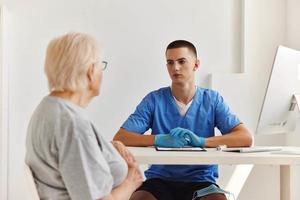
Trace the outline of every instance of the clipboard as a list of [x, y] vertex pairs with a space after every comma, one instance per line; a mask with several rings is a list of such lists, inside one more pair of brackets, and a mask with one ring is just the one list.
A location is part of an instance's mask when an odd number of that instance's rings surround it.
[[191, 147], [187, 146], [189, 147], [174, 148], [166, 147], [155, 147], [156, 151], [174, 151], [189, 152], [205, 152], [206, 150], [204, 148], [200, 147]]

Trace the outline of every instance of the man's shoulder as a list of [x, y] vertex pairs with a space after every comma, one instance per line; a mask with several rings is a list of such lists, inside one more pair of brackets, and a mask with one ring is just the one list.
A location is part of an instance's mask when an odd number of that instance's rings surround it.
[[218, 91], [212, 89], [206, 88], [198, 87], [198, 92], [200, 93], [199, 97], [201, 98], [202, 97], [211, 98], [215, 98], [220, 95]]
[[[221, 96], [219, 92], [215, 90], [207, 88], [199, 87], [198, 85], [197, 89], [198, 93], [197, 98], [198, 99], [213, 101], [217, 99]], [[170, 95], [172, 95], [170, 86], [166, 87], [163, 87], [156, 90], [154, 90], [148, 93], [145, 98], [148, 99], [155, 100], [160, 100], [164, 98], [169, 98]]]
[[170, 92], [170, 87], [164, 87], [160, 88], [156, 90], [154, 90], [147, 94], [147, 96], [150, 96], [155, 98], [164, 96], [169, 94]]
[[170, 86], [166, 87], [163, 87], [158, 89], [151, 92], [149, 93], [157, 94], [166, 93], [170, 91]]
[[[207, 98], [212, 100], [218, 98], [219, 95], [220, 97], [220, 93], [218, 91], [211, 89], [198, 86], [197, 88], [198, 92], [198, 98], [203, 98], [203, 97], [207, 99]], [[171, 96], [171, 90], [170, 86], [166, 86], [168, 87], [163, 87], [156, 90], [154, 90], [150, 92], [145, 96], [147, 97], [157, 99], [157, 98], [161, 98], [168, 97], [170, 94]]]

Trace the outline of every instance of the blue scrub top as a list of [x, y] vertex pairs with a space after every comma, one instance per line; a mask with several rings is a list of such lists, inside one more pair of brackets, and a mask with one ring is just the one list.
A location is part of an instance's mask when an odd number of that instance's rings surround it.
[[[152, 129], [152, 134], [169, 134], [170, 130], [177, 127], [180, 127], [188, 129], [192, 131], [197, 135], [203, 137], [214, 137], [214, 128], [216, 127], [224, 134], [228, 133], [233, 128], [241, 123], [237, 116], [232, 113], [221, 95], [215, 91], [198, 87], [194, 96], [193, 101], [185, 116], [181, 116], [178, 110], [177, 105], [173, 97], [170, 87], [165, 87], [148, 94], [137, 107], [134, 113], [129, 116], [122, 126], [122, 127], [128, 131], [144, 134], [147, 130]], [[172, 181], [195, 182], [211, 182], [215, 183], [218, 176], [218, 169], [217, 165], [152, 165], [145, 173], [146, 179], [155, 178], [159, 178]]]

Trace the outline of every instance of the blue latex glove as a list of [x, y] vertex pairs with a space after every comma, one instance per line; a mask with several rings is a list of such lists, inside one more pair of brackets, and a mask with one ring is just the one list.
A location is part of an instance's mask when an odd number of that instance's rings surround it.
[[198, 147], [204, 147], [205, 145], [205, 139], [202, 137], [198, 136], [190, 130], [178, 127], [173, 129], [170, 132], [171, 135], [175, 137], [184, 138], [188, 143], [188, 145]]
[[183, 146], [187, 145], [187, 141], [183, 138], [178, 138], [180, 137], [173, 136], [169, 134], [158, 134], [160, 135], [156, 135], [155, 138], [154, 145], [160, 147], [169, 147], [176, 148], [185, 147]]

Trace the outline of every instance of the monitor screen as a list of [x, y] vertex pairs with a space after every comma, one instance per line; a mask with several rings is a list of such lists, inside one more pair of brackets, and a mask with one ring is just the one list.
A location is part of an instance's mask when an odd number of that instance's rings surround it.
[[294, 100], [293, 95], [300, 94], [300, 51], [288, 48], [283, 46], [279, 46], [276, 53], [273, 65], [263, 103], [256, 131], [257, 134], [272, 134], [287, 133], [293, 131], [295, 128], [297, 120], [299, 120], [299, 115], [297, 105], [294, 110], [291, 106]]

